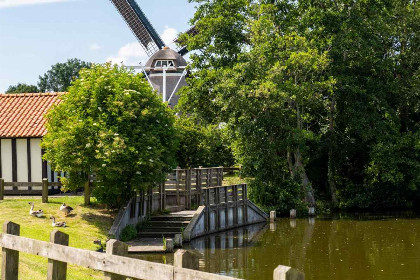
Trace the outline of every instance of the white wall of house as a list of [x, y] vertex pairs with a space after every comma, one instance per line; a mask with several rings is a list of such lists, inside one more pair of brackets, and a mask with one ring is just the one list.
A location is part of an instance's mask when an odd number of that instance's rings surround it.
[[[1, 176], [4, 180], [10, 182], [13, 180], [12, 171], [12, 143], [11, 139], [1, 139], [1, 145], [0, 143], [1, 153], [1, 170], [2, 168]], [[11, 187], [5, 187], [5, 191], [11, 189]]]

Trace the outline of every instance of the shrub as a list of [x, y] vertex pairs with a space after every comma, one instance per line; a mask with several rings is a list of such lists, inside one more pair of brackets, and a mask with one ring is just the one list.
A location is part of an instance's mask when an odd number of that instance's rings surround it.
[[122, 231], [120, 237], [121, 241], [125, 242], [134, 239], [137, 235], [137, 231], [135, 226], [133, 225], [127, 225]]

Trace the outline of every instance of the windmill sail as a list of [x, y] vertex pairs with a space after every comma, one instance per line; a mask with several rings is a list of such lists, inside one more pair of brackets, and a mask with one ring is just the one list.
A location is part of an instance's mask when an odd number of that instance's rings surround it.
[[114, 5], [117, 9], [141, 44], [148, 55], [151, 56], [159, 50], [163, 48], [165, 45], [162, 40], [153, 27], [145, 15], [135, 1], [136, 0], [111, 0]]
[[[177, 39], [173, 40], [180, 46], [177, 48], [177, 52], [182, 56], [183, 56], [189, 52], [186, 45], [177, 38]], [[185, 32], [185, 33], [191, 36], [198, 34], [197, 28], [194, 26]]]

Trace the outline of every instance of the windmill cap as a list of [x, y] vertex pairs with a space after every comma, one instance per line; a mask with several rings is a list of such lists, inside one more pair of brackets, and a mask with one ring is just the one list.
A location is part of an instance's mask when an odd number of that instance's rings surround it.
[[155, 53], [147, 62], [145, 66], [147, 68], [153, 67], [152, 66], [156, 60], [173, 60], [175, 65], [175, 67], [183, 67], [187, 66], [187, 63], [185, 59], [177, 52], [173, 50], [168, 47], [164, 47], [164, 48]]

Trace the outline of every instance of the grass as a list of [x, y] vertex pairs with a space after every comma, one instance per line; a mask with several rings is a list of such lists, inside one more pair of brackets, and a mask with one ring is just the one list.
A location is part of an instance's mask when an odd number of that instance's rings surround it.
[[[7, 198], [3, 201], [0, 201], [0, 223], [2, 226], [5, 221], [11, 221], [20, 225], [21, 236], [44, 241], [49, 241], [50, 232], [57, 228], [53, 228], [51, 224], [50, 216], [55, 216], [57, 221], [65, 221], [69, 227], [63, 228], [58, 228], [61, 231], [69, 234], [69, 246], [90, 250], [94, 250], [98, 249], [98, 245], [93, 244], [93, 240], [100, 239], [105, 241], [113, 220], [113, 214], [94, 203], [91, 207], [83, 207], [83, 197], [66, 196], [64, 197], [49, 197], [49, 204], [41, 204], [41, 198]], [[25, 280], [46, 279], [48, 262], [47, 259], [37, 256], [20, 253], [19, 272], [19, 279]], [[78, 280], [103, 279], [103, 273], [101, 272], [68, 264], [68, 275], [67, 279]], [[29, 215], [30, 206], [27, 204], [31, 201], [35, 203], [35, 210], [42, 209], [47, 217], [44, 218], [36, 218]], [[60, 205], [64, 202], [75, 209], [73, 214], [68, 217], [64, 217], [64, 213], [59, 210]]]
[[223, 186], [228, 186], [242, 184], [247, 183], [247, 182], [246, 178], [242, 178], [240, 177], [238, 172], [233, 173], [235, 174], [230, 174], [224, 175], [223, 180]]

